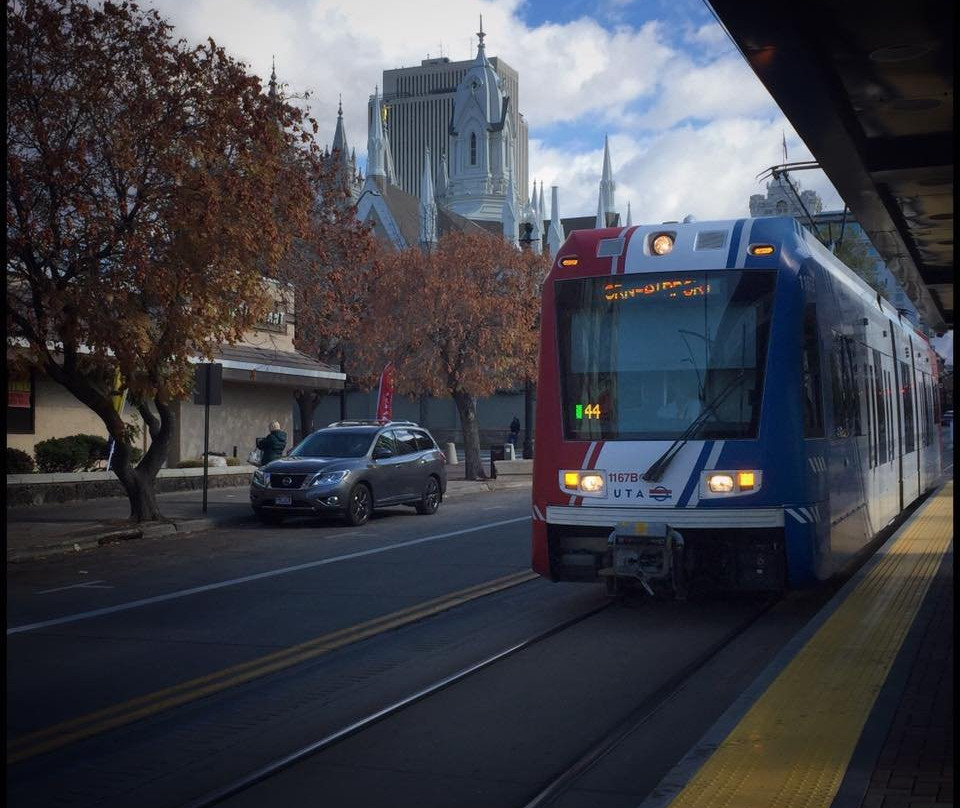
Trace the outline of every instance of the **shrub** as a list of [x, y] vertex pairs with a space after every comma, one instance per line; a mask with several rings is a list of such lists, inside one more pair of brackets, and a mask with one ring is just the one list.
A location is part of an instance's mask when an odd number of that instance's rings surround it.
[[35, 468], [35, 464], [31, 455], [21, 450], [10, 447], [6, 447], [6, 473], [11, 474], [32, 473]]
[[234, 457], [227, 457], [227, 466], [236, 466], [245, 465], [244, 461], [240, 458]]
[[177, 468], [202, 468], [204, 464], [202, 458], [194, 458], [180, 461], [177, 465]]
[[106, 460], [109, 443], [104, 438], [93, 435], [80, 434], [63, 438], [53, 438], [36, 444], [35, 449], [36, 461], [40, 471], [45, 473], [68, 472], [91, 469], [101, 460]]

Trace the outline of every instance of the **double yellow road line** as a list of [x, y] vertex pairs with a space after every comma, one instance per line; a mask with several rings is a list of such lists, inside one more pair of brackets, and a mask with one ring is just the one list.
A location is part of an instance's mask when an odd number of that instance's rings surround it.
[[355, 625], [326, 634], [306, 642], [200, 677], [13, 739], [7, 746], [7, 764], [11, 765], [64, 746], [137, 721], [302, 663], [351, 644], [426, 618], [470, 601], [536, 579], [537, 573], [523, 571], [470, 587]]

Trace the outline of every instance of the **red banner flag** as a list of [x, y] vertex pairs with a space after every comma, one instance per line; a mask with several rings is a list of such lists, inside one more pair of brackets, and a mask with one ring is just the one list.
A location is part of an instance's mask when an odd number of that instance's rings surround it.
[[388, 362], [381, 373], [378, 398], [377, 411], [377, 420], [386, 421], [392, 420], [392, 403], [394, 388], [395, 371], [392, 362]]

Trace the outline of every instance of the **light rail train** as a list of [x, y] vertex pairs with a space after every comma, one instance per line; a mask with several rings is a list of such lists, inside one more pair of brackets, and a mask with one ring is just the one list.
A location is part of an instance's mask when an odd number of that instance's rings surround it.
[[630, 583], [652, 590], [665, 584], [683, 592], [694, 576], [725, 590], [774, 590], [810, 586], [833, 575], [866, 547], [872, 538], [942, 477], [937, 359], [926, 337], [791, 217], [766, 218], [676, 223], [572, 232], [559, 251], [543, 288], [532, 512], [532, 568], [555, 581], [604, 581], [612, 594]]

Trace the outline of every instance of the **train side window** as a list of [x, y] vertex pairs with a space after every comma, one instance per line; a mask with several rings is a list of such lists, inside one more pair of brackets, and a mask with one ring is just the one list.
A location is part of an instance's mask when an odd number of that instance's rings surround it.
[[913, 395], [914, 387], [911, 370], [906, 362], [901, 361], [900, 365], [901, 387], [900, 385], [901, 410], [903, 421], [903, 438], [904, 442], [903, 453], [907, 454], [915, 450], [915, 431]]
[[830, 360], [833, 412], [833, 431], [835, 437], [847, 437], [861, 434], [860, 423], [859, 380], [855, 380], [854, 373], [856, 367], [852, 357], [853, 348], [850, 340], [835, 332], [833, 332]]
[[891, 461], [896, 458], [897, 447], [896, 443], [895, 432], [897, 425], [893, 410], [894, 394], [894, 388], [891, 371], [885, 369], [884, 374], [884, 395], [886, 408], [887, 430], [886, 429], [888, 442], [887, 449], [887, 456]]
[[932, 445], [934, 428], [932, 418], [932, 387], [929, 376], [923, 376], [924, 382], [924, 446]]
[[925, 381], [921, 372], [916, 374], [917, 383], [916, 388], [917, 394], [916, 398], [917, 410], [917, 429], [918, 427], [917, 441], [919, 446], [927, 446], [927, 419], [926, 386]]
[[844, 437], [848, 434], [845, 421], [845, 391], [842, 378], [842, 338], [834, 332], [832, 339], [830, 358], [830, 368], [832, 395], [832, 409], [833, 431], [835, 437]]
[[855, 351], [855, 343], [849, 338], [844, 337], [843, 342], [844, 353], [843, 357], [845, 365], [848, 385], [848, 403], [847, 407], [849, 426], [853, 435], [863, 435], [863, 431], [861, 419], [861, 400], [860, 393], [862, 384], [861, 369], [863, 365], [863, 356], [858, 363]]
[[816, 310], [813, 301], [807, 301], [804, 312], [802, 364], [804, 405], [804, 435], [808, 438], [824, 437], [823, 423], [822, 396], [820, 377], [820, 368], [818, 348]]
[[879, 350], [873, 349], [874, 390], [875, 406], [877, 417], [877, 465], [884, 465], [887, 461], [887, 414], [883, 389], [881, 356]]
[[864, 364], [863, 368], [864, 394], [863, 399], [867, 405], [867, 465], [869, 469], [877, 465], [877, 440], [875, 432], [877, 427], [877, 420], [873, 410], [874, 406], [873, 395], [873, 369], [870, 365]]

